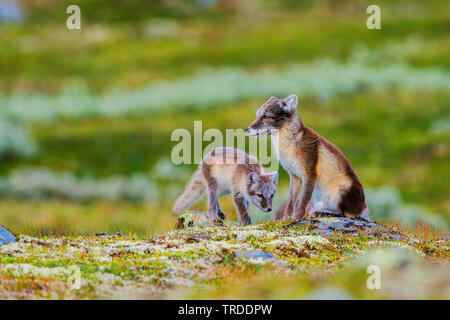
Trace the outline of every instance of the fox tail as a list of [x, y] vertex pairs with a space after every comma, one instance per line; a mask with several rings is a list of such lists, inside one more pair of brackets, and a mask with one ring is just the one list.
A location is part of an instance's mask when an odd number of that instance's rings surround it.
[[186, 187], [184, 193], [178, 198], [173, 207], [173, 214], [178, 215], [180, 214], [197, 202], [205, 195], [206, 191], [205, 183], [202, 174], [200, 166], [195, 173], [194, 173]]
[[357, 215], [345, 212], [344, 215], [345, 217], [350, 218], [360, 218], [364, 219], [368, 221], [371, 221], [369, 214], [369, 208], [366, 206], [361, 213]]

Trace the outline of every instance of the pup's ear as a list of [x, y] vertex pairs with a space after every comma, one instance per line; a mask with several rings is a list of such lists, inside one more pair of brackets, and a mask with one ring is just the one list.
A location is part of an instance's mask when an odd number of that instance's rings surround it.
[[255, 183], [259, 180], [259, 176], [258, 173], [254, 172], [250, 172], [247, 177], [247, 185], [250, 186]]
[[292, 112], [297, 108], [298, 102], [298, 97], [294, 94], [292, 94], [284, 99], [283, 101], [285, 105], [283, 108], [288, 112]]
[[275, 173], [271, 173], [270, 175], [272, 179], [273, 184], [276, 186], [278, 182], [278, 178], [279, 176], [278, 172], [273, 172]]

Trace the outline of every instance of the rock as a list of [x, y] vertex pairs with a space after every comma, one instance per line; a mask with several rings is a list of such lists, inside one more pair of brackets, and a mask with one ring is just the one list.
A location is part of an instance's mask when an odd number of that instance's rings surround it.
[[210, 222], [208, 212], [192, 211], [187, 211], [180, 215], [175, 226], [176, 229], [181, 229], [189, 227], [202, 227], [210, 225], [217, 225], [221, 226], [226, 225], [237, 225], [238, 223], [234, 221], [226, 220], [225, 221], [221, 220], [217, 220], [213, 223]]
[[234, 254], [236, 258], [256, 259], [266, 260], [271, 259], [276, 257], [273, 254], [269, 253], [259, 250], [254, 250], [256, 251], [235, 251]]
[[297, 221], [290, 225], [303, 225], [301, 226], [309, 225], [313, 229], [317, 231], [320, 235], [329, 236], [333, 236], [334, 232], [339, 231], [345, 233], [355, 233], [362, 229], [372, 229], [383, 228], [383, 227], [374, 222], [358, 219], [353, 219], [342, 217], [333, 217], [329, 218], [320, 218], [308, 220], [303, 220]]
[[10, 232], [1, 226], [0, 227], [0, 246], [3, 245], [5, 245], [12, 242], [16, 242], [16, 239], [14, 235]]
[[390, 234], [389, 237], [394, 240], [401, 240], [402, 238], [402, 237], [398, 235], [394, 235]]
[[176, 224], [176, 229], [181, 229], [189, 227], [201, 226], [205, 226], [209, 224], [208, 214], [203, 212], [195, 211], [190, 211], [182, 214], [178, 217], [178, 220]]
[[102, 233], [96, 233], [95, 236], [98, 237], [102, 238], [103, 239], [113, 238], [114, 236], [112, 235], [101, 232]]

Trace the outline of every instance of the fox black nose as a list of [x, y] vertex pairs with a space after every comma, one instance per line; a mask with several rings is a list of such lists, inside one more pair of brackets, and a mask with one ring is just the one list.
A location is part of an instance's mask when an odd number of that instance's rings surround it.
[[272, 210], [272, 208], [268, 208], [267, 211], [267, 212], [271, 212]]
[[247, 127], [245, 130], [245, 132], [249, 132], [250, 129]]

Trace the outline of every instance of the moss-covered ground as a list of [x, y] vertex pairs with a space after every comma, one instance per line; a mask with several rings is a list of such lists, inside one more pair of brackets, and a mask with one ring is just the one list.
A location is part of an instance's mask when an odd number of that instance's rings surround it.
[[[0, 298], [25, 299], [52, 299], [147, 298], [151, 299], [172, 298], [268, 298], [272, 299], [321, 298], [418, 298], [423, 299], [450, 298], [450, 275], [448, 263], [450, 257], [449, 240], [426, 240], [418, 236], [403, 232], [396, 228], [379, 224], [371, 228], [357, 228], [352, 233], [336, 230], [325, 235], [313, 224], [298, 225], [288, 221], [266, 223], [245, 227], [237, 226], [215, 227], [196, 227], [170, 231], [159, 236], [105, 235], [70, 237], [64, 236], [42, 237], [18, 236], [18, 242], [0, 247]], [[369, 264], [379, 266], [381, 274], [381, 289], [368, 290], [367, 282], [371, 274], [367, 273]]]

